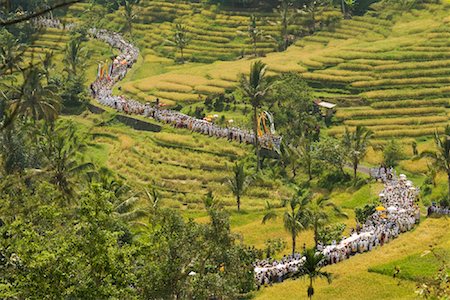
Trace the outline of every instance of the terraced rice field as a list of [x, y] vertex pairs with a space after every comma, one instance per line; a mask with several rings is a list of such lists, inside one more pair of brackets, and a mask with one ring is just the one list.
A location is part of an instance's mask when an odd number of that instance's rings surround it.
[[[406, 138], [431, 135], [437, 127], [439, 132], [448, 122], [448, 101], [450, 97], [449, 79], [450, 71], [450, 41], [450, 30], [445, 5], [428, 5], [426, 9], [414, 10], [390, 20], [383, 20], [375, 11], [364, 16], [342, 21], [332, 30], [325, 30], [299, 40], [285, 52], [269, 53], [261, 59], [268, 64], [270, 73], [299, 72], [315, 88], [317, 97], [338, 104], [337, 123], [329, 132], [334, 135], [342, 133], [346, 126], [365, 125], [374, 130], [377, 136], [382, 139], [396, 137]], [[135, 72], [122, 87], [127, 94], [143, 101], [150, 101], [158, 97], [170, 106], [179, 103], [185, 105], [201, 101], [209, 95], [221, 93], [236, 87], [239, 74], [247, 72], [253, 59], [243, 59], [227, 62], [216, 61], [210, 64], [188, 63], [182, 66], [175, 65], [161, 55], [156, 44], [146, 43], [143, 49], [143, 57]], [[209, 12], [193, 13], [185, 8], [190, 23], [203, 21], [201, 25], [192, 26], [200, 38], [192, 45], [194, 51], [203, 42], [216, 44], [217, 51], [212, 46], [208, 48], [208, 54], [215, 53], [215, 61], [230, 45], [237, 45], [236, 28], [244, 29], [247, 18], [244, 13], [231, 12], [213, 15]], [[217, 39], [236, 37], [232, 42], [207, 40], [202, 37], [212, 32]], [[154, 23], [149, 19], [151, 23], [145, 26], [170, 29], [167, 22]], [[179, 4], [167, 3], [168, 11], [175, 12]], [[155, 13], [151, 5], [157, 4], [149, 4], [145, 11], [150, 15]], [[140, 68], [149, 70], [150, 76], [141, 72]], [[210, 25], [222, 33], [216, 34]], [[154, 34], [164, 36], [163, 30]], [[144, 32], [150, 35], [155, 28]], [[234, 28], [229, 34], [225, 28]], [[230, 22], [225, 27], [224, 21]], [[178, 14], [180, 19], [184, 14]]]
[[[88, 152], [91, 161], [101, 165], [105, 165], [119, 174], [123, 174], [128, 183], [139, 189], [156, 185], [163, 198], [163, 205], [169, 207], [204, 211], [202, 199], [210, 190], [218, 197], [226, 208], [235, 208], [235, 200], [227, 185], [227, 179], [231, 174], [231, 168], [235, 161], [239, 160], [248, 155], [251, 146], [229, 142], [225, 139], [217, 139], [194, 133], [188, 130], [175, 129], [165, 125], [160, 133], [138, 131], [132, 130], [124, 125], [114, 124], [102, 127], [94, 126], [102, 120], [101, 116], [86, 113], [79, 117], [69, 118], [82, 125], [84, 129], [90, 128], [96, 132], [112, 135], [116, 138], [101, 138], [96, 140], [96, 146], [90, 148]], [[280, 181], [271, 181], [260, 179], [257, 183], [250, 187], [242, 200], [243, 210], [264, 210], [266, 200], [270, 199], [274, 203], [279, 203], [281, 199], [291, 196], [292, 190]]]
[[[243, 55], [253, 54], [253, 48], [247, 33], [250, 17], [254, 13], [250, 11], [233, 11], [219, 10], [214, 6], [210, 7], [197, 3], [184, 3], [176, 1], [156, 1], [142, 0], [136, 8], [137, 14], [136, 23], [134, 27], [133, 34], [141, 48], [151, 48], [161, 55], [171, 57], [179, 57], [175, 47], [166, 42], [174, 35], [174, 23], [180, 23], [185, 26], [191, 41], [185, 51], [185, 57], [191, 61], [212, 62], [219, 60], [233, 60]], [[277, 45], [273, 38], [280, 35], [281, 25], [277, 24], [277, 18], [275, 13], [265, 13], [257, 12], [257, 26], [263, 32], [257, 44], [257, 52], [261, 55], [276, 51]], [[105, 25], [117, 31], [122, 28], [124, 21], [121, 10], [115, 13], [107, 15], [105, 19]], [[69, 9], [72, 16], [79, 16], [90, 7], [86, 4], [76, 4]], [[335, 10], [322, 12], [318, 18], [319, 20], [338, 16], [339, 12]], [[299, 26], [304, 22], [301, 18], [296, 20], [297, 28], [303, 28]]]
[[[23, 60], [24, 67], [31, 63], [36, 63], [40, 61], [45, 57], [45, 53], [53, 53], [53, 58], [52, 60], [57, 73], [61, 73], [64, 68], [63, 64], [61, 63], [64, 58], [64, 54], [65, 48], [70, 39], [70, 36], [67, 31], [53, 28], [47, 28], [39, 31], [36, 35], [34, 43], [25, 49]], [[104, 61], [112, 55], [113, 51], [111, 48], [105, 46], [105, 44], [95, 40], [90, 40], [82, 44], [83, 51], [86, 55], [84, 65], [86, 72], [86, 83], [91, 82], [95, 79], [98, 62]]]

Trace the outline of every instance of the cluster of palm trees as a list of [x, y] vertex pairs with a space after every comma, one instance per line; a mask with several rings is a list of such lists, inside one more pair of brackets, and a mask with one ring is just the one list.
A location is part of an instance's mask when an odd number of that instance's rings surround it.
[[435, 151], [429, 150], [424, 151], [417, 156], [416, 159], [421, 158], [428, 158], [432, 160], [432, 164], [429, 168], [431, 173], [434, 173], [434, 178], [437, 170], [441, 171], [445, 173], [447, 177], [448, 191], [447, 197], [450, 201], [450, 125], [447, 125], [442, 135], [436, 131], [434, 135], [435, 147]]
[[[314, 291], [313, 283], [316, 279], [323, 278], [327, 279], [328, 283], [331, 283], [331, 274], [322, 270], [323, 266], [324, 257], [323, 253], [316, 251], [319, 241], [318, 237], [320, 231], [324, 225], [328, 223], [332, 214], [339, 217], [343, 217], [347, 218], [347, 215], [336, 205], [328, 199], [323, 197], [313, 197], [308, 190], [299, 189], [298, 191], [291, 199], [283, 201], [282, 206], [287, 207], [283, 215], [283, 225], [285, 230], [290, 234], [292, 241], [292, 256], [296, 251], [296, 240], [301, 231], [312, 229], [314, 234], [315, 247], [303, 250], [302, 255], [304, 258], [304, 262], [299, 271], [300, 276], [306, 276], [309, 281], [309, 285], [307, 289], [307, 295], [309, 299], [313, 299]], [[267, 204], [268, 211], [261, 220], [263, 224], [278, 217], [279, 211], [275, 210], [268, 202]]]
[[268, 80], [266, 72], [267, 70], [267, 65], [261, 61], [257, 61], [251, 64], [249, 76], [241, 75], [240, 82], [240, 87], [244, 94], [248, 99], [252, 107], [253, 113], [253, 121], [254, 143], [257, 160], [257, 171], [259, 171], [261, 167], [260, 156], [260, 147], [258, 133], [258, 109], [263, 105], [264, 101], [268, 95], [272, 84], [272, 82]]
[[[330, 217], [333, 215], [337, 217], [343, 217], [348, 218], [347, 214], [342, 211], [340, 207], [335, 204], [328, 198], [321, 196], [313, 196], [308, 190], [298, 189], [291, 199], [282, 201], [281, 206], [286, 208], [283, 214], [283, 224], [285, 231], [289, 233], [292, 241], [292, 254], [294, 254], [296, 250], [296, 239], [301, 232], [311, 228], [314, 234], [315, 248], [317, 248], [319, 241], [319, 231], [330, 221]], [[263, 225], [270, 220], [276, 219], [279, 214], [279, 210], [274, 207], [267, 202], [267, 211], [262, 220]]]

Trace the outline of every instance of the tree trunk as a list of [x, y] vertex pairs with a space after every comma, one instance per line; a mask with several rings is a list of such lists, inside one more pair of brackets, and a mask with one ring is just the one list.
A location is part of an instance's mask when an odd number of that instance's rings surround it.
[[261, 170], [260, 169], [260, 156], [259, 145], [258, 132], [258, 128], [257, 111], [257, 107], [255, 106], [253, 107], [254, 113], [253, 111], [254, 122], [255, 148], [257, 160], [257, 171]]
[[240, 212], [240, 207], [241, 201], [240, 200], [240, 196], [237, 196], [237, 204], [238, 212]]
[[447, 176], [448, 174], [448, 196], [449, 198], [448, 199], [450, 200], [450, 172], [448, 172]]
[[296, 245], [296, 238], [295, 234], [292, 234], [292, 255], [296, 254], [295, 253]]
[[288, 29], [288, 19], [287, 21], [288, 8], [285, 8], [285, 10], [283, 14], [283, 28], [282, 37], [284, 41], [284, 49], [282, 50], [286, 50], [288, 46], [288, 39], [287, 35]]
[[346, 17], [345, 5], [344, 0], [341, 0], [341, 4], [343, 16], [345, 19]]
[[318, 243], [318, 225], [316, 221], [314, 224], [314, 235], [315, 249], [317, 249]]
[[308, 295], [310, 300], [311, 300], [314, 293], [313, 282], [313, 280], [311, 276], [310, 278], [310, 284], [308, 290]]
[[358, 161], [358, 160], [355, 159], [353, 163], [354, 179], [356, 184], [357, 175]]
[[307, 181], [311, 181], [313, 179], [312, 176], [311, 163], [309, 160], [308, 165], [308, 176], [309, 180]]
[[180, 48], [181, 56], [181, 60], [184, 65], [184, 59], [183, 48]]

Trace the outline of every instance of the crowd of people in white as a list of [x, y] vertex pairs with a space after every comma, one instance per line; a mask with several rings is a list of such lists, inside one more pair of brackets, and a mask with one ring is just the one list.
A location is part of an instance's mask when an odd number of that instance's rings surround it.
[[[91, 28], [88, 33], [94, 38], [100, 40], [119, 50], [120, 54], [111, 62], [111, 67], [106, 74], [98, 74], [96, 81], [89, 86], [93, 97], [100, 103], [125, 113], [142, 115], [173, 126], [177, 128], [186, 128], [199, 133], [220, 138], [226, 138], [231, 141], [250, 144], [255, 142], [255, 137], [252, 131], [246, 129], [242, 129], [234, 126], [222, 127], [209, 121], [192, 117], [177, 111], [162, 108], [157, 98], [154, 105], [149, 103], [144, 104], [138, 101], [132, 99], [128, 99], [124, 96], [115, 96], [112, 92], [114, 84], [123, 79], [127, 72], [137, 60], [139, 55], [139, 50], [132, 44], [126, 41], [120, 34], [101, 29]], [[43, 28], [73, 29], [75, 24], [63, 24], [60, 20], [51, 18], [41, 17], [32, 20], [36, 27]], [[281, 137], [269, 133], [265, 133], [258, 139], [261, 147], [269, 149], [280, 149]]]
[[40, 28], [51, 28], [67, 30], [71, 30], [75, 28], [75, 24], [71, 23], [63, 23], [58, 19], [50, 18], [42, 16], [32, 19], [32, 21], [31, 21], [35, 27]]
[[[114, 59], [111, 70], [107, 76], [99, 77], [91, 86], [91, 90], [94, 97], [102, 104], [128, 114], [137, 114], [153, 118], [158, 121], [171, 125], [177, 128], [187, 128], [193, 131], [207, 135], [221, 138], [225, 138], [243, 143], [254, 143], [254, 136], [253, 132], [236, 127], [222, 127], [206, 120], [198, 119], [176, 111], [161, 108], [158, 100], [154, 106], [148, 103], [144, 104], [132, 99], [127, 99], [123, 96], [117, 96], [113, 95], [112, 90], [114, 83], [120, 80], [125, 76], [127, 71], [137, 59], [139, 52], [132, 44], [128, 43], [118, 34], [103, 30], [91, 29], [90, 32], [93, 37], [103, 41], [115, 48], [119, 49], [121, 53]], [[259, 140], [261, 146], [271, 149], [280, 146], [281, 138], [270, 134], [264, 134]]]
[[[347, 259], [354, 255], [368, 251], [385, 244], [394, 239], [401, 233], [411, 230], [420, 219], [420, 211], [416, 201], [418, 195], [418, 191], [411, 182], [402, 173], [399, 177], [393, 177], [384, 182], [385, 186], [383, 191], [379, 195], [381, 204], [377, 208], [376, 212], [369, 217], [366, 222], [361, 228], [357, 228], [349, 237], [345, 237], [340, 241], [335, 241], [330, 245], [319, 245], [317, 251], [323, 253], [324, 257], [323, 265], [334, 264]], [[272, 260], [268, 259], [256, 262], [254, 268], [257, 284], [260, 286], [282, 281], [287, 278], [298, 275], [301, 271], [301, 267], [305, 259], [301, 254], [296, 253], [295, 255], [286, 256], [280, 261]]]
[[396, 176], [396, 172], [394, 168], [390, 167], [389, 168], [383, 165], [378, 168], [374, 168], [370, 169], [370, 176], [376, 180], [380, 180], [383, 182], [387, 181], [387, 180], [391, 179]]
[[433, 203], [427, 210], [427, 215], [429, 216], [433, 215], [444, 216], [450, 215], [450, 207], [445, 207], [438, 205], [435, 203]]
[[[383, 245], [396, 237], [401, 233], [411, 230], [420, 218], [419, 209], [415, 202], [418, 192], [402, 173], [397, 179], [394, 169], [379, 168], [381, 169], [371, 171], [372, 177], [382, 180], [386, 186], [379, 196], [383, 209], [378, 210], [368, 218], [364, 225], [353, 232], [350, 236], [339, 241], [335, 241], [330, 245], [319, 245], [317, 251], [323, 252], [325, 259], [323, 264], [334, 264], [349, 258], [354, 255], [368, 251]], [[221, 127], [205, 120], [194, 118], [176, 111], [161, 108], [158, 101], [153, 105], [148, 103], [144, 104], [132, 99], [114, 95], [112, 91], [114, 84], [124, 78], [129, 68], [138, 60], [139, 50], [130, 43], [126, 42], [120, 34], [100, 29], [93, 28], [88, 31], [93, 37], [106, 43], [120, 51], [119, 55], [112, 61], [111, 67], [105, 76], [98, 76], [96, 81], [92, 83], [90, 87], [92, 95], [102, 104], [128, 114], [136, 114], [152, 118], [158, 121], [166, 123], [178, 128], [186, 128], [200, 133], [245, 143], [253, 143], [255, 138], [253, 132], [235, 127]], [[298, 275], [305, 259], [300, 253], [283, 257], [280, 261], [268, 259], [259, 261], [254, 264], [254, 269], [257, 282], [259, 286], [282, 281], [287, 278]], [[36, 26], [64, 29], [72, 29], [74, 24], [62, 24], [59, 20], [46, 18], [38, 18], [33, 21]], [[271, 149], [280, 145], [281, 137], [265, 133], [260, 139], [261, 146]], [[431, 206], [428, 211], [444, 214], [450, 214], [450, 209]]]

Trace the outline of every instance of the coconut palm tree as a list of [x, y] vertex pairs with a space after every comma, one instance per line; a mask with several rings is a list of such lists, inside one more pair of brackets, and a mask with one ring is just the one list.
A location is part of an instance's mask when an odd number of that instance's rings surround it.
[[65, 66], [64, 71], [71, 75], [77, 76], [78, 70], [83, 68], [85, 65], [85, 61], [87, 56], [86, 52], [82, 46], [82, 41], [78, 38], [72, 38], [66, 46], [65, 51], [65, 55], [63, 61]]
[[23, 60], [23, 55], [25, 48], [13, 35], [8, 32], [5, 34], [4, 38], [0, 39], [1, 44], [0, 47], [0, 74], [1, 74], [8, 70], [11, 75], [15, 70], [21, 70], [20, 65]]
[[241, 198], [250, 184], [252, 178], [248, 175], [246, 171], [243, 163], [238, 163], [236, 162], [234, 166], [232, 172], [232, 176], [228, 180], [228, 185], [236, 200], [238, 212], [240, 211]]
[[132, 196], [126, 199], [120, 198], [116, 198], [113, 204], [113, 214], [119, 219], [134, 225], [143, 225], [147, 226], [142, 222], [137, 221], [143, 217], [147, 217], [150, 213], [149, 207], [138, 207], [137, 205], [140, 200], [139, 196]]
[[137, 18], [137, 14], [135, 13], [134, 4], [133, 2], [126, 0], [124, 3], [123, 8], [124, 6], [124, 12], [123, 10], [122, 14], [125, 20], [125, 23], [122, 30], [127, 33], [132, 34], [133, 21]]
[[[307, 229], [309, 225], [310, 217], [310, 213], [308, 207], [310, 200], [310, 195], [308, 191], [300, 190], [289, 200], [284, 201], [283, 206], [288, 206], [288, 209], [284, 212], [283, 217], [283, 225], [285, 230], [291, 235], [292, 245], [292, 254], [294, 254], [296, 249], [296, 239], [300, 232]], [[277, 212], [268, 205], [268, 211], [263, 218], [262, 221], [263, 224], [272, 219], [276, 219], [278, 217]]]
[[[310, 219], [310, 225], [314, 232], [315, 247], [317, 250], [318, 242], [319, 230], [327, 223], [328, 223], [330, 218], [332, 214], [338, 217], [343, 217], [348, 218], [347, 214], [341, 210], [341, 208], [332, 202], [331, 202], [329, 198], [322, 197], [318, 197], [311, 201], [309, 205]], [[327, 211], [327, 208], [331, 208], [331, 211]]]
[[74, 194], [74, 188], [77, 177], [83, 173], [87, 175], [88, 171], [93, 170], [94, 165], [89, 162], [81, 162], [80, 155], [85, 148], [85, 143], [77, 134], [73, 123], [68, 124], [57, 124], [57, 126], [51, 126], [44, 124], [37, 138], [39, 147], [45, 159], [45, 166], [44, 173], [50, 177], [50, 182], [56, 186], [66, 198]]
[[55, 65], [53, 62], [53, 52], [45, 52], [45, 54], [41, 59], [43, 70], [43, 75], [45, 76], [47, 84], [49, 84], [49, 80], [51, 71], [54, 69]]
[[152, 213], [156, 214], [161, 204], [162, 198], [162, 196], [158, 189], [155, 187], [155, 183], [154, 182], [150, 190], [145, 189], [145, 193], [147, 200], [149, 203]]
[[60, 110], [60, 98], [57, 92], [57, 87], [53, 84], [42, 85], [42, 80], [44, 76], [42, 71], [38, 68], [33, 66], [28, 69], [23, 71], [23, 84], [19, 87], [11, 86], [10, 97], [10, 106], [9, 108], [13, 117], [17, 116], [28, 117], [37, 120], [45, 119], [46, 121], [53, 122], [57, 117]]
[[316, 30], [317, 15], [323, 10], [325, 6], [329, 4], [329, 1], [321, 0], [317, 0], [313, 1], [310, 1], [303, 6], [301, 13], [307, 16], [308, 26], [311, 34], [315, 32]]
[[171, 45], [176, 47], [180, 52], [181, 58], [181, 63], [184, 63], [184, 50], [189, 44], [191, 40], [190, 36], [188, 35], [186, 27], [181, 24], [182, 23], [177, 23], [174, 28], [174, 34], [172, 38], [173, 39], [167, 39], [166, 42], [167, 43]]
[[332, 281], [331, 273], [326, 272], [322, 271], [324, 256], [324, 254], [320, 252], [316, 253], [315, 249], [307, 249], [304, 254], [305, 259], [304, 263], [301, 268], [301, 274], [305, 274], [302, 276], [307, 276], [309, 280], [309, 285], [307, 291], [307, 295], [309, 299], [313, 299], [312, 298], [314, 294], [314, 290], [313, 283], [316, 279], [323, 278], [327, 279], [329, 285]]
[[[113, 215], [119, 219], [134, 225], [146, 225], [138, 221], [138, 220], [149, 215], [153, 206], [146, 201], [146, 205], [138, 205], [139, 202], [143, 203], [143, 201], [148, 199], [141, 199], [140, 194], [133, 193], [131, 187], [126, 184], [108, 168], [102, 167], [92, 173], [93, 176], [91, 181], [101, 185], [103, 189], [111, 192], [113, 196], [111, 201], [113, 206]], [[148, 191], [145, 190], [144, 196], [147, 196]]]
[[307, 137], [301, 137], [299, 141], [297, 146], [290, 145], [289, 147], [294, 155], [295, 155], [300, 162], [301, 165], [304, 169], [308, 175], [308, 179], [310, 182], [313, 178], [312, 174], [313, 172], [313, 163], [314, 159], [312, 142], [313, 142], [311, 138]]
[[343, 138], [343, 144], [347, 152], [347, 157], [352, 166], [354, 174], [355, 183], [356, 183], [357, 173], [358, 166], [361, 160], [365, 157], [370, 140], [373, 136], [373, 132], [365, 127], [361, 126], [357, 126], [354, 132], [350, 132], [346, 127], [345, 132]]
[[257, 43], [263, 35], [263, 31], [258, 28], [257, 25], [257, 20], [255, 16], [253, 14], [250, 18], [250, 22], [248, 28], [248, 34], [252, 43], [254, 56], [257, 57]]
[[288, 28], [293, 14], [291, 11], [293, 7], [293, 2], [290, 0], [280, 0], [280, 4], [277, 9], [278, 14], [281, 20], [281, 37], [284, 42], [283, 46], [283, 50], [287, 49], [289, 45]]
[[450, 126], [447, 125], [443, 134], [441, 136], [436, 130], [434, 136], [436, 151], [425, 151], [420, 154], [420, 157], [427, 157], [433, 159], [433, 166], [437, 167], [440, 170], [446, 173], [448, 182], [448, 199], [450, 199]]
[[267, 65], [261, 61], [257, 61], [251, 64], [249, 77], [248, 78], [244, 75], [241, 75], [240, 82], [240, 87], [244, 94], [249, 100], [253, 108], [253, 122], [254, 142], [257, 159], [257, 170], [260, 171], [260, 154], [259, 150], [258, 127], [258, 109], [262, 106], [263, 102], [270, 90], [271, 84], [267, 79], [266, 75]]

